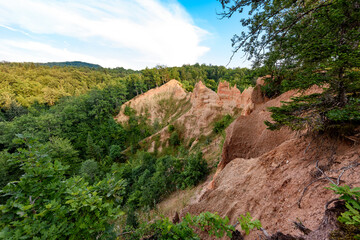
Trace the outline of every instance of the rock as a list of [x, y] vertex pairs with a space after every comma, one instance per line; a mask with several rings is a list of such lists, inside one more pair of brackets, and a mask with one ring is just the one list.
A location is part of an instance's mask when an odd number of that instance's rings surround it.
[[[200, 137], [209, 135], [212, 131], [214, 122], [226, 114], [235, 115], [235, 114], [249, 116], [256, 106], [268, 100], [262, 95], [260, 86], [250, 87], [242, 92], [235, 86], [231, 87], [228, 82], [219, 82], [217, 93], [208, 88], [200, 81], [196, 84], [192, 93], [187, 93], [176, 80], [172, 80], [160, 87], [149, 91], [136, 97], [123, 105], [120, 112], [115, 119], [119, 122], [126, 122], [128, 117], [123, 114], [124, 106], [129, 106], [135, 109], [138, 114], [149, 114], [149, 120], [152, 124], [157, 120], [162, 123], [165, 123], [164, 128], [157, 133], [161, 143], [167, 141], [169, 134], [167, 130], [166, 125], [170, 123], [177, 127], [180, 131], [181, 138], [186, 141], [192, 138], [196, 139]], [[152, 136], [143, 141], [148, 143], [149, 151], [155, 151], [155, 147]], [[178, 105], [174, 112], [174, 105]], [[170, 116], [168, 119], [164, 119], [165, 116]], [[187, 105], [180, 107], [182, 103]], [[169, 105], [164, 107], [164, 103]]]
[[[173, 105], [181, 102], [180, 101], [189, 98], [190, 94], [186, 92], [178, 81], [174, 80], [170, 80], [170, 81], [163, 85], [154, 89], [152, 89], [142, 94], [137, 96], [129, 101], [123, 104], [119, 113], [115, 118], [116, 121], [123, 123], [127, 121], [128, 117], [123, 113], [126, 106], [130, 106], [132, 108], [136, 110], [137, 114], [148, 115], [149, 123], [153, 123], [157, 120], [164, 120], [165, 116], [168, 114], [167, 111], [171, 111], [175, 106]], [[176, 111], [173, 115], [178, 113]], [[178, 109], [181, 110], [181, 108]]]
[[177, 211], [176, 211], [172, 219], [172, 223], [175, 224], [179, 223], [180, 221], [179, 215]]
[[[325, 188], [330, 186], [328, 181], [319, 181], [313, 184], [307, 189], [301, 202], [301, 208], [298, 207], [298, 202], [305, 187], [314, 180], [309, 173], [315, 166], [317, 159], [322, 164], [326, 163], [332, 154], [333, 164], [326, 174], [330, 177], [337, 178], [343, 168], [357, 161], [360, 155], [360, 145], [349, 145], [339, 140], [333, 140], [329, 138], [320, 137], [316, 140], [298, 136], [293, 137], [261, 155], [253, 158], [236, 158], [229, 162], [214, 178], [212, 190], [204, 190], [182, 211], [180, 217], [187, 213], [196, 214], [206, 211], [218, 212], [220, 216], [227, 216], [230, 220], [230, 224], [234, 224], [239, 216], [249, 212], [253, 218], [261, 221], [263, 228], [270, 233], [281, 232], [295, 236], [299, 234], [299, 230], [294, 228], [293, 221], [298, 219], [313, 232], [302, 238], [307, 239], [327, 239], [328, 234], [333, 228], [337, 215], [327, 214], [324, 219], [324, 206], [330, 200], [336, 197], [334, 192]], [[341, 177], [344, 185], [358, 186], [360, 177], [360, 165]], [[245, 240], [257, 239], [257, 231], [252, 231], [249, 236], [244, 236]], [[335, 154], [327, 149], [333, 146], [338, 147]], [[331, 224], [322, 227], [323, 221]], [[252, 153], [254, 157], [259, 153]], [[306, 155], [303, 153], [307, 149]]]

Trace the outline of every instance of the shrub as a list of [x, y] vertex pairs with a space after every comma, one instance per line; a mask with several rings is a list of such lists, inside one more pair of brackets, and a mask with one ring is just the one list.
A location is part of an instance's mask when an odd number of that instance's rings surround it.
[[[341, 215], [338, 219], [340, 222], [350, 226], [353, 226], [359, 228], [360, 226], [360, 187], [351, 188], [347, 185], [343, 186], [337, 186], [333, 184], [330, 185], [333, 187], [329, 188], [334, 191], [337, 194], [341, 195], [340, 198], [341, 199], [345, 201], [345, 206], [349, 210], [345, 212], [341, 214]], [[356, 234], [355, 239], [360, 239], [360, 234]]]
[[181, 222], [173, 224], [168, 218], [164, 218], [157, 220], [150, 224], [146, 223], [137, 229], [131, 236], [127, 237], [127, 239], [144, 239], [145, 236], [150, 238], [148, 239], [154, 239], [165, 240], [172, 239], [195, 240], [201, 240], [197, 233], [195, 233], [194, 228], [197, 228], [204, 232], [209, 236], [214, 236], [217, 238], [221, 238], [225, 236], [231, 237], [234, 230], [235, 230], [233, 226], [229, 224], [229, 220], [227, 217], [221, 218], [217, 213], [204, 212], [197, 216], [189, 214], [189, 213], [183, 218]]
[[169, 139], [169, 144], [172, 146], [179, 146], [181, 142], [180, 140], [179, 133], [178, 135], [177, 131], [176, 131], [172, 132], [172, 133]]
[[121, 159], [122, 158], [122, 154], [121, 147], [118, 145], [111, 145], [109, 152], [110, 152], [109, 154], [110, 158], [114, 161], [117, 161]]
[[202, 154], [201, 152], [197, 154], [189, 156], [187, 159], [183, 172], [181, 174], [181, 178], [179, 179], [181, 182], [181, 188], [184, 189], [187, 187], [194, 186], [198, 183], [207, 175], [208, 171], [208, 167], [207, 162], [202, 158]]
[[129, 164], [124, 164], [117, 173], [128, 182], [126, 191], [128, 197], [126, 200], [128, 205], [134, 208], [147, 207], [152, 208], [163, 198], [174, 191], [179, 188], [183, 189], [197, 184], [208, 174], [208, 169], [206, 161], [202, 158], [202, 154], [186, 156], [183, 158], [176, 158], [172, 156], [166, 156], [156, 159], [150, 153], [140, 153], [130, 160], [131, 167]]
[[113, 239], [116, 237], [112, 222], [119, 217], [122, 213], [119, 207], [119, 203], [122, 197], [122, 190], [125, 183], [121, 180], [117, 181], [112, 175], [107, 176], [104, 180], [92, 185], [90, 185], [78, 176], [66, 178], [65, 173], [69, 167], [64, 165], [59, 160], [52, 160], [44, 151], [44, 147], [31, 140], [28, 140], [28, 149], [19, 149], [15, 160], [21, 164], [21, 168], [24, 172], [19, 181], [10, 183], [4, 187], [1, 193], [9, 197], [4, 205], [0, 205], [0, 210], [2, 211], [0, 225], [0, 238], [5, 239]]
[[92, 159], [91, 159], [84, 161], [81, 165], [80, 171], [79, 172], [82, 177], [84, 177], [84, 179], [90, 183], [92, 183], [96, 180], [95, 179], [99, 174], [100, 173], [98, 163]]
[[168, 125], [168, 130], [169, 132], [173, 132], [175, 129], [174, 125]]
[[220, 133], [221, 132], [228, 127], [233, 120], [233, 118], [228, 114], [224, 116], [220, 119], [220, 120], [214, 123], [213, 131], [216, 133]]
[[250, 231], [251, 230], [255, 228], [260, 229], [262, 226], [260, 221], [258, 220], [252, 220], [252, 218], [249, 212], [248, 211], [244, 217], [244, 215], [240, 215], [240, 217], [238, 219], [239, 222], [242, 230], [245, 231], [245, 234], [248, 235]]

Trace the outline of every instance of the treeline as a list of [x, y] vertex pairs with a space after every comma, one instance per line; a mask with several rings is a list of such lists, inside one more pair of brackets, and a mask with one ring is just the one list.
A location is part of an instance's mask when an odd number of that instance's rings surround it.
[[122, 81], [127, 86], [128, 92], [127, 98], [130, 99], [137, 95], [155, 87], [162, 85], [172, 79], [175, 79], [181, 82], [186, 90], [191, 91], [198, 81], [202, 81], [211, 89], [216, 90], [218, 83], [225, 80], [238, 87], [241, 90], [253, 84], [257, 73], [245, 68], [228, 69], [222, 66], [201, 65], [197, 64], [193, 65], [185, 65], [181, 67], [172, 67], [158, 66], [152, 69], [147, 68], [141, 71], [135, 71], [130, 69], [118, 68], [111, 69], [103, 68], [77, 67], [65, 65], [61, 67], [56, 65], [52, 65], [48, 66], [31, 63], [0, 63], [0, 107], [5, 108], [11, 108], [17, 106], [28, 107], [36, 103], [40, 104], [53, 105], [63, 97], [70, 96], [78, 96], [85, 93], [91, 89], [96, 88], [102, 89], [106, 86]]
[[68, 61], [66, 62], [53, 62], [41, 63], [38, 65], [43, 65], [53, 67], [53, 66], [64, 67], [69, 66], [76, 67], [80, 67], [97, 68], [101, 68], [103, 67], [97, 64], [93, 64], [79, 61]]
[[84, 67], [79, 68], [75, 67], [52, 67], [39, 65], [32, 63], [2, 63], [0, 66], [0, 107], [7, 108], [16, 105], [24, 107], [28, 107], [35, 103], [50, 105], [54, 105], [57, 101], [63, 97], [72, 96], [78, 96], [87, 92], [91, 89], [96, 88], [101, 89], [116, 82], [121, 78], [128, 74], [127, 70], [120, 68], [111, 70], [111, 74], [104, 69], [95, 69]]
[[184, 65], [181, 67], [174, 67], [158, 66], [152, 69], [147, 68], [141, 71], [141, 74], [130, 74], [125, 79], [130, 87], [131, 91], [129, 93], [132, 97], [144, 92], [152, 88], [162, 85], [172, 79], [175, 79], [182, 83], [183, 87], [188, 91], [192, 91], [196, 83], [200, 81], [203, 81], [205, 85], [216, 92], [219, 82], [224, 81], [228, 81], [232, 86], [236, 85], [241, 91], [250, 86], [254, 85], [256, 78], [262, 74], [261, 69], [253, 70], [245, 68], [236, 68], [230, 69], [223, 66], [216, 66], [201, 64], [196, 64], [194, 65]]

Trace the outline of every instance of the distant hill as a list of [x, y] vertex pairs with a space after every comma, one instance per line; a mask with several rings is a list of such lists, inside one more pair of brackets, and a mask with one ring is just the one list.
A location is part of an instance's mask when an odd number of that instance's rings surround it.
[[101, 68], [103, 67], [97, 64], [93, 64], [79, 61], [68, 61], [66, 62], [56, 62], [40, 63], [40, 65], [51, 66], [49, 67], [57, 66], [62, 67], [66, 66], [81, 67], [96, 68], [94, 69]]

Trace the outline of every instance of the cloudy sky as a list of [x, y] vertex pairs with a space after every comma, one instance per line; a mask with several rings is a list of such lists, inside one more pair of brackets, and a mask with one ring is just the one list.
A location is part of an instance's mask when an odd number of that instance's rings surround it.
[[[231, 36], [242, 31], [238, 16], [231, 19], [220, 20], [216, 13], [221, 11], [221, 4], [215, 0], [68, 0], [5, 0], [0, 2], [0, 61], [35, 62], [64, 61], [82, 61], [99, 64], [105, 67], [122, 67], [136, 69], [141, 69], [158, 65], [179, 66], [186, 64], [203, 63], [217, 65], [226, 65], [231, 55]], [[240, 52], [234, 59], [228, 67], [246, 67], [251, 66], [245, 60]]]

